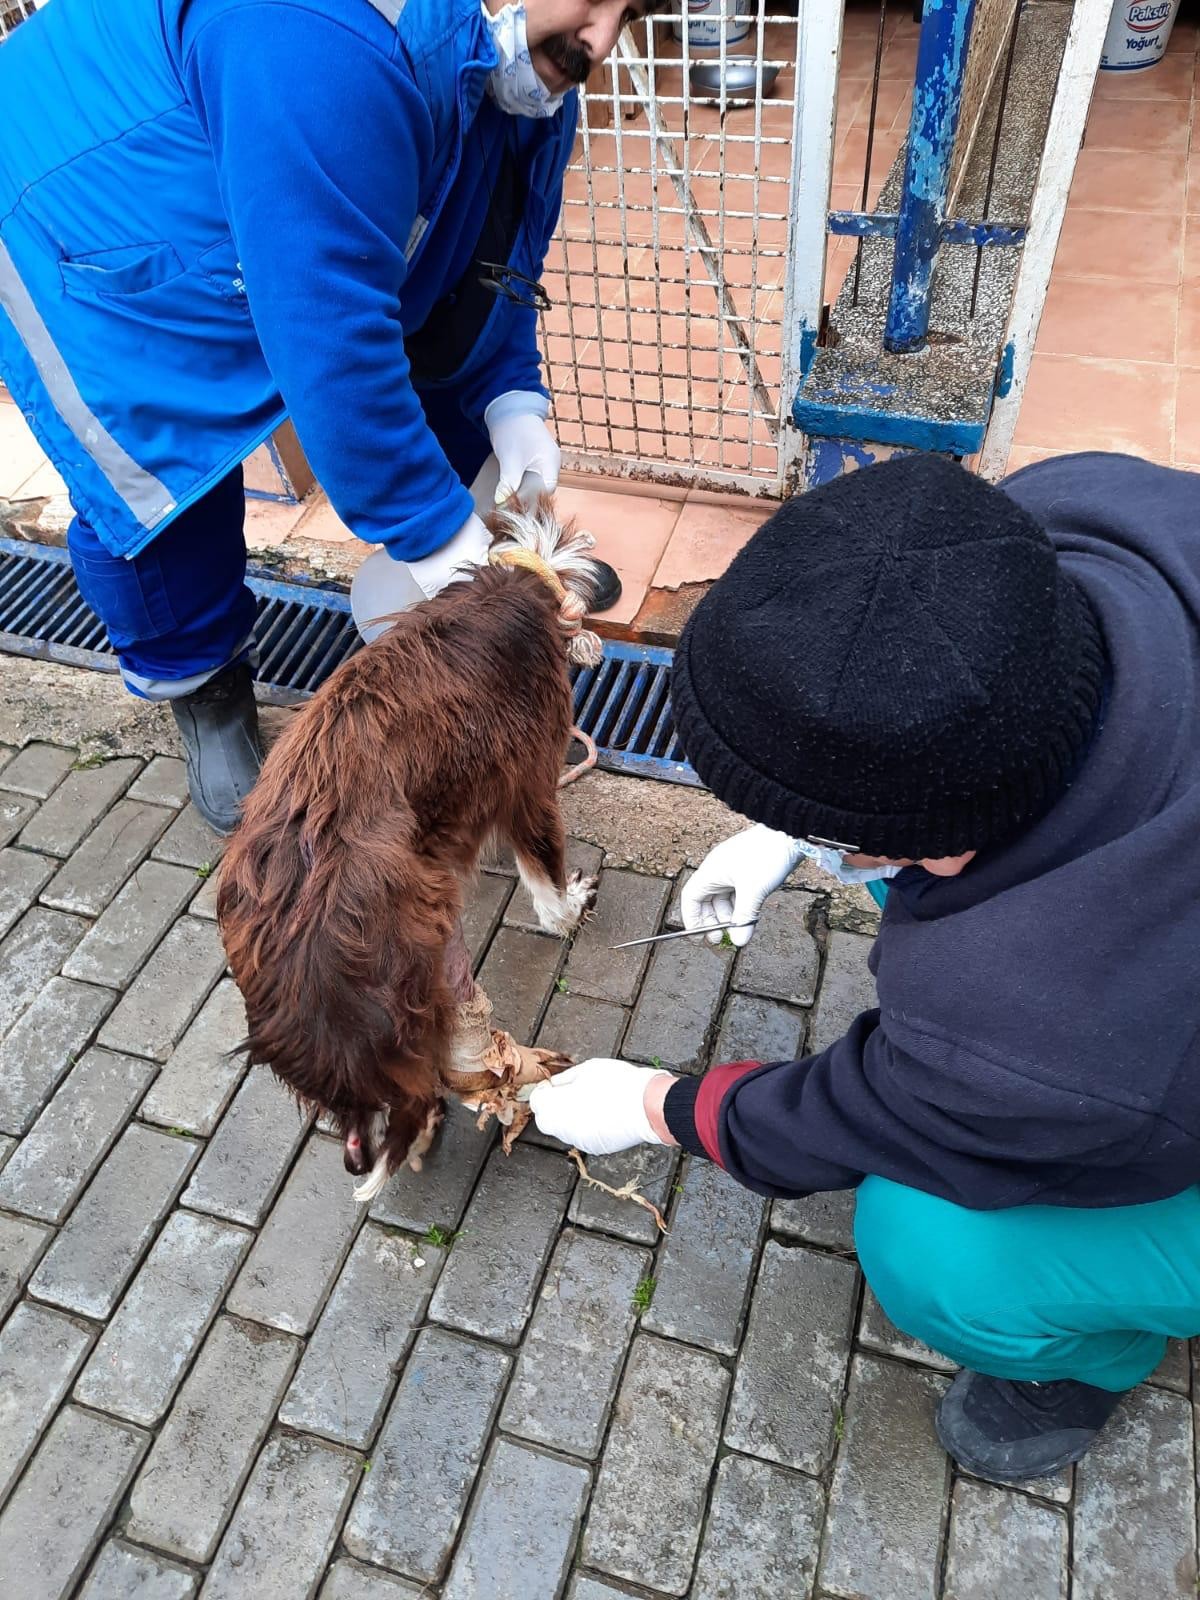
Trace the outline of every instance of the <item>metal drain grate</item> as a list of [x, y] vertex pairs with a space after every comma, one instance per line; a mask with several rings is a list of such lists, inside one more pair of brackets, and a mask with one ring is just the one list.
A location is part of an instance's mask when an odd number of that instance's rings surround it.
[[[598, 668], [573, 669], [575, 721], [596, 740], [601, 768], [693, 785], [699, 782], [679, 746], [670, 713], [669, 690], [671, 650], [605, 641], [605, 659]], [[110, 672], [118, 668], [103, 629], [78, 592], [66, 550], [0, 538], [0, 650], [7, 653]], [[280, 580], [253, 571], [248, 581], [258, 600], [256, 631], [259, 647], [258, 698], [273, 704], [294, 704], [309, 698], [336, 667], [359, 647], [347, 594]]]

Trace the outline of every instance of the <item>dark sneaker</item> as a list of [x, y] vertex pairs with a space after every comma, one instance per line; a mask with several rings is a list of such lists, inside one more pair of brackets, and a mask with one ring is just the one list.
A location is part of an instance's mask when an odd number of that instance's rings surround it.
[[966, 1370], [959, 1371], [936, 1411], [936, 1431], [945, 1451], [963, 1468], [982, 1477], [1014, 1482], [1046, 1476], [1083, 1457], [1121, 1400], [1121, 1394], [1071, 1380], [1036, 1383], [997, 1379]]
[[597, 571], [597, 579], [593, 598], [589, 608], [589, 615], [596, 615], [608, 611], [618, 603], [622, 593], [622, 585], [617, 573], [608, 563], [592, 558], [592, 562]]
[[216, 833], [229, 834], [239, 819], [241, 804], [255, 783], [263, 760], [251, 670], [242, 663], [216, 675], [194, 692], [170, 702], [185, 750], [189, 791], [198, 810]]

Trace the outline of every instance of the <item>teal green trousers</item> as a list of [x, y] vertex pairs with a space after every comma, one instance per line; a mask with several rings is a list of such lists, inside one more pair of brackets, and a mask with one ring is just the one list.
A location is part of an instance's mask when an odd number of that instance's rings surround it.
[[988, 1212], [973, 1211], [882, 1178], [868, 1177], [858, 1189], [855, 1231], [859, 1259], [868, 1282], [895, 1325], [963, 1366], [995, 1377], [1034, 1381], [1073, 1379], [1113, 1391], [1127, 1390], [1148, 1377], [1163, 1359], [1167, 1338], [1200, 1335], [1200, 1188], [1163, 1201], [1101, 1210], [1035, 1206]]

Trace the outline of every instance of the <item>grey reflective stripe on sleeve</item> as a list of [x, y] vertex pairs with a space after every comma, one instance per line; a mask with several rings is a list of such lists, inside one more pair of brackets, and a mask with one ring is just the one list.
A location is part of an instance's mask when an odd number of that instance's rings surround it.
[[233, 655], [224, 663], [180, 679], [153, 678], [136, 673], [121, 664], [121, 676], [127, 687], [149, 700], [170, 700], [191, 694], [232, 665], [245, 661], [249, 663], [253, 670], [257, 668], [259, 657], [253, 632], [246, 637]]
[[369, 0], [370, 4], [391, 24], [396, 24], [408, 0]]
[[146, 530], [154, 530], [175, 508], [176, 501], [159, 479], [138, 465], [90, 411], [25, 286], [4, 243], [0, 239], [0, 307], [6, 311], [32, 359], [48, 395], [60, 416], [117, 494]]

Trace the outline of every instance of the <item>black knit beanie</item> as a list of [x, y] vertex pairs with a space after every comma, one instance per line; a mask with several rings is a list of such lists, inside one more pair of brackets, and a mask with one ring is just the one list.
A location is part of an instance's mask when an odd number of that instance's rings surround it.
[[911, 454], [855, 472], [787, 502], [755, 535], [693, 613], [676, 651], [672, 695], [680, 740], [703, 782], [732, 809], [795, 837], [816, 837], [892, 858], [940, 858], [991, 845], [1042, 814], [1063, 791], [1092, 733], [1106, 660], [1097, 620], [1083, 590], [1062, 571], [1045, 530], [1007, 495], [945, 458]]

